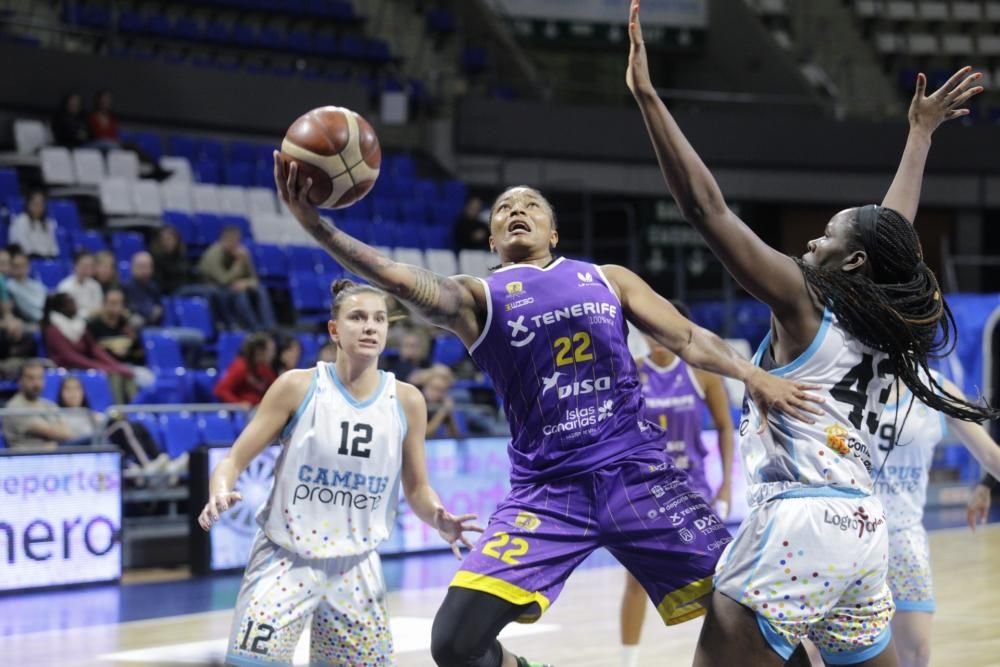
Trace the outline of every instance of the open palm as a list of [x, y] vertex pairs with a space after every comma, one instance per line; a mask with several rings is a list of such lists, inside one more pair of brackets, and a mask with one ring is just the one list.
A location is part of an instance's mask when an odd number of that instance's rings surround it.
[[982, 74], [967, 66], [962, 68], [950, 77], [948, 81], [930, 95], [925, 95], [927, 80], [923, 73], [917, 74], [916, 90], [911, 102], [908, 113], [908, 119], [911, 127], [922, 129], [931, 134], [943, 122], [968, 115], [969, 109], [961, 107], [970, 99], [984, 90], [983, 86], [974, 84], [982, 78]]

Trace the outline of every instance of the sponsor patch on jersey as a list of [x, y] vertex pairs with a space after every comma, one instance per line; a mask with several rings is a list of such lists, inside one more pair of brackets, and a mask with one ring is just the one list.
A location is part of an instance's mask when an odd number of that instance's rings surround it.
[[836, 423], [824, 429], [827, 436], [827, 447], [835, 451], [843, 456], [847, 456], [850, 452], [848, 441], [849, 432], [841, 425]]
[[541, 523], [540, 518], [534, 513], [526, 511], [520, 511], [515, 518], [514, 525], [529, 532], [535, 532]]
[[523, 283], [520, 281], [514, 281], [504, 285], [508, 295], [515, 295], [523, 292]]

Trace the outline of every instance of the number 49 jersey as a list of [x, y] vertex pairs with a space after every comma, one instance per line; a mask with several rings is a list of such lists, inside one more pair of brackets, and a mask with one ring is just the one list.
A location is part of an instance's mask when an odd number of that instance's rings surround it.
[[748, 499], [752, 506], [794, 489], [806, 490], [812, 487], [832, 487], [864, 494], [872, 494], [873, 455], [880, 418], [894, 381], [892, 365], [886, 355], [863, 344], [845, 330], [828, 308], [813, 341], [797, 359], [782, 367], [776, 367], [770, 349], [771, 334], [766, 335], [752, 361], [771, 374], [822, 387], [810, 392], [826, 399], [819, 407], [825, 412], [812, 424], [794, 420], [783, 414], [771, 412], [765, 432], [758, 435], [759, 414], [753, 402], [745, 399], [740, 423], [741, 451], [748, 479]]
[[271, 542], [306, 559], [339, 557], [367, 553], [387, 538], [393, 526], [398, 506], [403, 443], [407, 427], [393, 374], [381, 370], [378, 388], [370, 398], [359, 402], [349, 394], [338, 378], [334, 364], [317, 362], [313, 380], [300, 406], [281, 434], [282, 451], [275, 469], [274, 483], [269, 497], [258, 513], [257, 522]]

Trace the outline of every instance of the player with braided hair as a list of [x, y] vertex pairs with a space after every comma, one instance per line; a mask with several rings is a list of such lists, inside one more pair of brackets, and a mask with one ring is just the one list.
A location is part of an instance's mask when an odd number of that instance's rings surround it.
[[[740, 429], [751, 511], [716, 567], [715, 589], [695, 655], [695, 665], [782, 665], [805, 637], [817, 644], [826, 664], [896, 665], [890, 627], [894, 606], [887, 582], [888, 540], [883, 507], [873, 493], [875, 434], [896, 375], [921, 400], [939, 412], [964, 420], [984, 420], [998, 412], [945, 393], [927, 373], [927, 358], [947, 348], [955, 327], [933, 273], [926, 267], [918, 239], [909, 221], [915, 217], [931, 134], [942, 122], [968, 113], [961, 106], [980, 91], [979, 76], [964, 67], [931, 96], [925, 95], [926, 80], [921, 74], [909, 112], [910, 132], [899, 168], [882, 205], [847, 209], [834, 216], [801, 259], [793, 259], [768, 246], [729, 209], [717, 184], [656, 93], [649, 76], [638, 13], [639, 0], [632, 0], [629, 30], [631, 45], [626, 81], [641, 110], [664, 177], [686, 220], [696, 228], [736, 280], [751, 294], [772, 308], [771, 328], [753, 361], [772, 374], [822, 386], [824, 416], [814, 424], [795, 423], [779, 418], [762, 418], [753, 406], [745, 404]], [[754, 426], [765, 420], [763, 434]]]

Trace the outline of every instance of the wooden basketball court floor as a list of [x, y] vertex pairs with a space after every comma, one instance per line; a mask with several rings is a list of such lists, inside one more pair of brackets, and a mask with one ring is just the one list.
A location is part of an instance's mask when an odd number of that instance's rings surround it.
[[[233, 576], [147, 584], [126, 584], [91, 590], [34, 594], [0, 599], [0, 665], [41, 667], [58, 666], [156, 667], [221, 664], [239, 577]], [[930, 537], [938, 607], [932, 637], [932, 665], [974, 667], [1000, 666], [1000, 569], [1000, 523], [992, 523], [972, 533], [967, 527], [932, 531]], [[605, 552], [599, 552], [570, 578], [559, 599], [536, 625], [510, 627], [506, 643], [515, 652], [562, 667], [614, 667], [619, 664], [618, 607], [623, 584], [622, 571]], [[391, 589], [390, 602], [399, 667], [427, 667], [433, 665], [428, 649], [431, 621], [455, 566], [449, 555], [386, 561], [386, 576]], [[701, 620], [664, 628], [650, 605], [644, 629], [640, 662], [642, 666], [689, 665]], [[299, 648], [296, 664], [309, 664], [304, 642]]]

